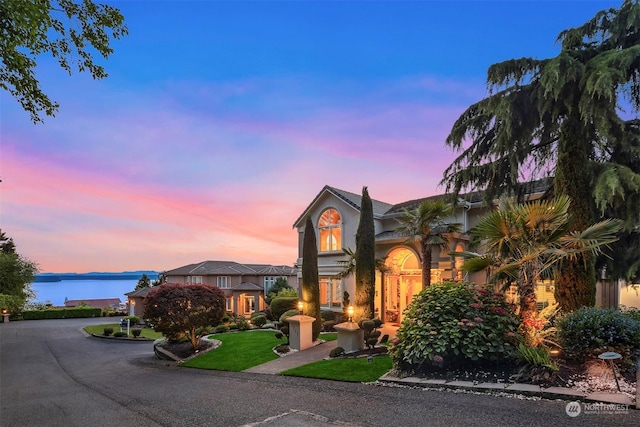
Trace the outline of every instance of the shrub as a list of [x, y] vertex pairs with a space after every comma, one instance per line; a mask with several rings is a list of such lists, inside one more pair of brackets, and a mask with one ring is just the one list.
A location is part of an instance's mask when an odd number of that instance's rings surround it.
[[292, 309], [287, 311], [280, 316], [279, 321], [281, 323], [285, 323], [285, 319], [286, 319], [290, 317], [295, 316], [300, 314], [298, 310], [296, 309]]
[[244, 331], [251, 329], [251, 325], [250, 324], [244, 317], [240, 316], [236, 319], [237, 330]]
[[124, 322], [125, 321], [129, 320], [129, 324], [130, 326], [137, 325], [139, 322], [140, 324], [140, 318], [137, 316], [127, 316], [123, 317]]
[[335, 321], [336, 313], [336, 312], [329, 310], [321, 310], [321, 317], [323, 321]]
[[476, 289], [461, 283], [448, 282], [428, 287], [415, 296], [407, 310], [390, 351], [395, 367], [404, 370], [418, 367], [426, 362], [432, 362], [436, 356], [446, 364], [465, 361], [500, 360], [510, 355], [519, 338], [517, 334], [519, 319], [504, 299], [503, 295], [482, 289]]
[[102, 312], [101, 308], [83, 307], [85, 308], [73, 308], [51, 309], [28, 311], [23, 311], [23, 320], [29, 320], [54, 319], [74, 318], [78, 318], [101, 317]]
[[135, 337], [133, 338], [138, 338], [141, 334], [142, 330], [138, 328], [133, 328], [132, 330], [131, 328], [131, 334]]
[[626, 316], [630, 317], [635, 320], [640, 322], [640, 309], [633, 307], [625, 307], [621, 310]]
[[264, 326], [267, 322], [267, 320], [265, 316], [264, 315], [260, 315], [258, 316], [252, 317], [252, 322], [256, 327], [260, 328]]
[[567, 357], [583, 360], [593, 355], [606, 351], [615, 351], [625, 356], [629, 356], [634, 352], [640, 350], [640, 322], [625, 313], [615, 309], [605, 309], [590, 307], [582, 307], [559, 320], [558, 326], [561, 343]]
[[126, 332], [118, 331], [112, 334], [114, 335], [112, 336], [117, 337], [125, 337], [127, 336]]
[[228, 328], [231, 330], [236, 330], [238, 329], [238, 325], [235, 323], [229, 323]]
[[376, 322], [370, 319], [361, 319], [358, 323], [359, 328], [365, 332], [363, 334], [365, 346], [371, 349], [377, 344], [381, 333], [376, 327]]
[[113, 328], [108, 327], [103, 329], [103, 335], [108, 336], [109, 336], [114, 332]]
[[330, 352], [329, 356], [332, 358], [338, 357], [343, 355], [345, 352], [344, 348], [340, 347], [334, 347]]
[[294, 309], [297, 307], [298, 297], [277, 297], [272, 300], [270, 307], [271, 315], [275, 321], [276, 320], [279, 319], [286, 311]]
[[229, 331], [230, 329], [227, 325], [221, 324], [214, 328], [214, 333], [225, 333]]
[[523, 365], [517, 374], [513, 375], [510, 379], [519, 382], [535, 383], [533, 384], [548, 382], [554, 379], [559, 368], [557, 363], [551, 357], [550, 351], [547, 347], [541, 346], [536, 347], [528, 346], [520, 342], [514, 355], [516, 359], [520, 361]]
[[323, 331], [327, 332], [331, 332], [335, 331], [335, 327], [334, 329], [336, 322], [333, 320], [328, 320], [324, 322], [323, 323]]

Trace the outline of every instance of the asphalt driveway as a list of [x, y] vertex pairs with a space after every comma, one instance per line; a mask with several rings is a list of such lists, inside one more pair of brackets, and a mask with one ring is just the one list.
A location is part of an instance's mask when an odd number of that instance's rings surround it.
[[567, 402], [526, 399], [485, 395], [305, 379], [250, 373], [231, 373], [183, 368], [155, 359], [151, 343], [122, 343], [88, 337], [81, 331], [84, 325], [106, 323], [104, 319], [65, 319], [57, 320], [12, 322], [0, 325], [0, 422], [2, 426], [208, 426], [316, 426], [339, 425], [346, 426], [499, 426], [503, 425], [562, 426], [640, 426], [640, 411], [634, 410], [618, 415], [581, 415], [573, 419], [565, 413]]

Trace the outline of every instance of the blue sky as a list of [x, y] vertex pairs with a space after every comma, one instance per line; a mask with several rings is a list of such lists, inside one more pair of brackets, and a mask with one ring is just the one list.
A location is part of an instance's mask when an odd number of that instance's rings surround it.
[[555, 41], [561, 30], [583, 24], [600, 10], [621, 5], [613, 1], [567, 1], [276, 2], [150, 1], [108, 1], [124, 14], [130, 35], [112, 44], [116, 52], [104, 63], [110, 78], [96, 82], [84, 74], [66, 75], [49, 56], [40, 57], [38, 75], [45, 91], [62, 106], [57, 116], [35, 126], [6, 92], [0, 93], [0, 156], [1, 228], [16, 241], [19, 252], [39, 264], [42, 271], [116, 271], [136, 269], [164, 270], [207, 259], [292, 265], [297, 256], [297, 238], [291, 224], [325, 184], [358, 193], [365, 184], [373, 198], [393, 203], [443, 192], [438, 184], [455, 154], [443, 143], [455, 120], [468, 106], [486, 95], [486, 69], [495, 62], [522, 57], [546, 58], [560, 51]]

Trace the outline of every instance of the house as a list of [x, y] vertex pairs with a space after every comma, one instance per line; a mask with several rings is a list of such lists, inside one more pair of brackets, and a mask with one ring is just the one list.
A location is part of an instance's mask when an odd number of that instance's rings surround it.
[[65, 299], [64, 306], [67, 307], [76, 307], [82, 304], [86, 304], [88, 306], [98, 308], [103, 308], [119, 309], [121, 304], [120, 298], [105, 298], [103, 299], [91, 299], [73, 300]]
[[[196, 284], [206, 284], [216, 286], [225, 292], [226, 300], [226, 310], [236, 314], [248, 316], [255, 311], [263, 311], [266, 307], [264, 297], [275, 283], [278, 278], [285, 278], [293, 289], [298, 289], [298, 273], [296, 268], [287, 266], [276, 266], [265, 264], [245, 264], [229, 261], [205, 261], [200, 263], [183, 266], [164, 273], [166, 283]], [[136, 312], [138, 312], [138, 304], [136, 304]]]
[[[325, 185], [292, 225], [298, 232], [298, 266], [302, 265], [303, 238], [306, 218], [310, 217], [315, 227], [318, 245], [318, 264], [321, 306], [323, 310], [343, 311], [343, 293], [347, 291], [352, 299], [355, 294], [355, 280], [353, 276], [341, 279], [336, 277], [342, 268], [339, 262], [349, 259], [342, 249], [350, 248], [355, 251], [356, 246], [355, 237], [360, 217], [361, 195]], [[383, 258], [388, 271], [384, 274], [376, 273], [375, 316], [386, 322], [400, 322], [402, 314], [414, 295], [422, 290], [421, 258], [419, 246], [415, 243], [407, 243], [407, 238], [396, 231], [399, 225], [397, 218], [403, 215], [405, 209], [412, 210], [424, 201], [447, 197], [444, 194], [430, 197], [403, 202], [395, 205], [372, 199], [376, 247], [376, 258]], [[451, 217], [445, 222], [461, 224], [461, 232], [449, 235], [449, 250], [432, 249], [431, 282], [436, 283], [448, 280], [467, 280], [477, 283], [484, 283], [486, 279], [485, 273], [478, 273], [470, 277], [463, 277], [462, 265], [464, 260], [460, 257], [453, 257], [449, 253], [467, 250], [470, 238], [468, 232], [489, 209], [479, 193], [471, 193], [467, 195], [461, 195]], [[543, 305], [553, 302], [553, 286], [543, 282], [538, 289], [538, 302]], [[540, 197], [545, 193], [546, 185], [533, 185], [528, 192], [529, 200]]]

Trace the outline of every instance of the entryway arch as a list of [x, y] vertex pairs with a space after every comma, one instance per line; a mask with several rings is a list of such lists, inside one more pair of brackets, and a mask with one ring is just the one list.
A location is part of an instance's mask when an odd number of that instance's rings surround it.
[[389, 252], [385, 262], [387, 269], [383, 277], [383, 284], [384, 288], [382, 305], [384, 312], [384, 321], [393, 324], [400, 323], [402, 319], [402, 313], [410, 303], [414, 295], [422, 290], [422, 280], [420, 263], [417, 255], [414, 251], [407, 247], [396, 247]]

